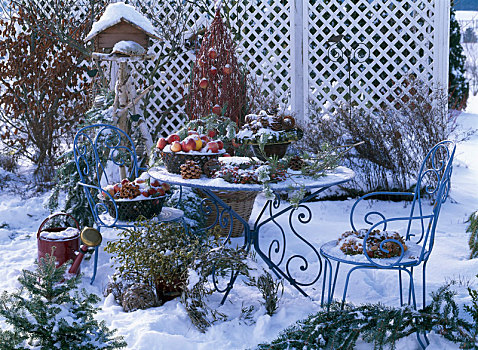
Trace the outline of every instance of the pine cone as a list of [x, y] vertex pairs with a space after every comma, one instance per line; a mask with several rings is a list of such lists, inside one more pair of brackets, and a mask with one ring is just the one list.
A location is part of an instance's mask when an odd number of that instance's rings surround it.
[[275, 104], [271, 105], [268, 109], [268, 113], [274, 116], [276, 116], [279, 112], [280, 108], [279, 104]]
[[282, 125], [284, 130], [290, 130], [294, 128], [296, 123], [295, 118], [291, 116], [286, 116], [282, 118], [284, 119], [283, 120]]
[[272, 121], [270, 124], [271, 129], [275, 131], [281, 131], [283, 128], [282, 121], [283, 123], [282, 117], [278, 116], [274, 116], [272, 119]]
[[199, 179], [202, 173], [202, 171], [200, 167], [196, 162], [191, 160], [187, 160], [185, 163], [180, 166], [181, 171], [181, 175], [183, 179]]
[[216, 172], [217, 171], [221, 169], [221, 164], [218, 160], [213, 158], [213, 159], [208, 160], [204, 165], [203, 168], [203, 172], [207, 177], [212, 178]]
[[120, 198], [127, 198], [131, 199], [135, 198], [140, 195], [140, 193], [139, 186], [132, 183], [127, 183], [123, 185], [122, 186], [120, 192]]
[[270, 124], [269, 125], [269, 120], [267, 116], [263, 117], [261, 117], [260, 120], [260, 124], [261, 124], [263, 128], [269, 128]]
[[301, 170], [305, 163], [303, 159], [302, 160], [299, 156], [295, 156], [289, 160], [289, 162], [288, 167], [293, 170], [297, 171]]

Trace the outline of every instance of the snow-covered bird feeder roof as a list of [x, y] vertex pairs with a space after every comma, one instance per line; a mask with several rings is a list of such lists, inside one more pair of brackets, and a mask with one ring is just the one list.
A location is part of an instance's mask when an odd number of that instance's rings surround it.
[[140, 13], [133, 7], [133, 6], [121, 2], [109, 4], [106, 8], [105, 11], [99, 20], [93, 24], [92, 28], [85, 39], [86, 42], [95, 38], [98, 48], [112, 48], [117, 42], [126, 40], [129, 41], [136, 41], [144, 47], [148, 47], [148, 37], [159, 39], [150, 20]]

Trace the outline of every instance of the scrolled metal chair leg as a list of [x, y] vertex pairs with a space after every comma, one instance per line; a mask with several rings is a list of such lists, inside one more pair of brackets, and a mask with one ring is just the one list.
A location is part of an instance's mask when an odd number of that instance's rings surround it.
[[401, 270], [398, 271], [399, 279], [399, 284], [400, 300], [400, 306], [403, 306], [403, 294], [402, 289], [403, 291], [402, 282]]
[[427, 307], [426, 306], [426, 267], [427, 261], [425, 261], [422, 268], [422, 285], [423, 283], [422, 290], [423, 308]]
[[[337, 279], [338, 273], [340, 266], [340, 262], [337, 262], [336, 267], [336, 269], [332, 286], [331, 293], [330, 291], [329, 303], [331, 303], [333, 299], [333, 297], [335, 290]], [[332, 268], [331, 270], [331, 275], [332, 273]], [[332, 279], [332, 274], [331, 277]]]
[[90, 285], [92, 285], [96, 277], [98, 261], [98, 256], [99, 248], [97, 245], [95, 248], [94, 257], [94, 261], [93, 274], [90, 283]]
[[[324, 271], [322, 287], [321, 300], [321, 307], [325, 306], [324, 305], [325, 290], [326, 286], [327, 275], [328, 271], [327, 271], [329, 263], [327, 258], [324, 258], [325, 263], [324, 266]], [[329, 305], [329, 295], [327, 298], [327, 302]], [[330, 289], [327, 290], [330, 291]]]

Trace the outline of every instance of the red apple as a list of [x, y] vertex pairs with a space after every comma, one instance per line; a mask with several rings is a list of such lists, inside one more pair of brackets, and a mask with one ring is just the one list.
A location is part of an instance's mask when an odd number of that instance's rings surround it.
[[200, 139], [201, 139], [203, 143], [203, 147], [204, 146], [209, 142], [210, 142], [210, 138], [209, 140], [208, 136], [204, 135], [201, 135]]
[[157, 143], [157, 147], [158, 149], [163, 150], [164, 148], [168, 143], [165, 138], [160, 138]]
[[216, 131], [214, 130], [209, 130], [208, 132], [208, 136], [210, 139], [214, 139], [214, 138], [216, 135]]
[[163, 196], [165, 195], [165, 191], [161, 188], [157, 189], [156, 193], [160, 194], [159, 195], [159, 196]]
[[121, 185], [124, 185], [129, 183], [129, 180], [126, 178], [121, 181]]
[[212, 141], [208, 143], [207, 146], [208, 149], [211, 150], [212, 153], [218, 153], [219, 149], [219, 146], [217, 142], [213, 141]]
[[181, 145], [184, 152], [189, 152], [196, 149], [196, 143], [194, 139], [190, 138], [186, 138], [182, 143]]
[[167, 183], [163, 183], [162, 186], [163, 190], [166, 192], [170, 191], [171, 188], [169, 184]]
[[218, 140], [216, 141], [219, 147], [219, 150], [222, 150], [224, 147], [224, 145], [222, 141], [220, 140]]
[[115, 183], [114, 188], [115, 193], [120, 191], [121, 190], [121, 186], [120, 184], [116, 184]]
[[220, 115], [222, 111], [221, 107], [217, 104], [212, 108], [212, 112], [217, 115]]
[[201, 79], [201, 80], [199, 84], [200, 88], [205, 89], [207, 88], [208, 84], [208, 80], [205, 78]]
[[144, 197], [149, 197], [149, 195], [150, 195], [148, 191], [143, 191], [142, 194]]
[[224, 72], [224, 74], [228, 75], [232, 73], [232, 67], [228, 64], [226, 64], [223, 70]]
[[166, 139], [166, 141], [170, 144], [171, 144], [176, 141], [180, 141], [180, 139], [179, 135], [175, 134], [173, 134], [169, 135]]
[[160, 187], [161, 185], [160, 181], [156, 179], [155, 180], [151, 182], [151, 186], [156, 187]]
[[218, 55], [216, 50], [213, 48], [211, 48], [208, 53], [209, 58], [214, 59], [216, 59]]
[[174, 152], [178, 152], [182, 150], [181, 143], [178, 141], [173, 141], [171, 145], [171, 151]]
[[210, 70], [210, 74], [213, 75], [213, 76], [217, 74], [217, 68], [213, 66], [212, 66]]

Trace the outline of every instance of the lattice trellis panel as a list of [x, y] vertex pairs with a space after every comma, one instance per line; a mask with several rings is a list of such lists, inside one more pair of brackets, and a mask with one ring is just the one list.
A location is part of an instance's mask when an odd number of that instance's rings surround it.
[[[239, 60], [249, 72], [253, 76], [260, 82], [262, 90], [269, 94], [276, 94], [287, 104], [290, 91], [290, 23], [289, 18], [290, 4], [285, 0], [267, 2], [261, 1], [245, 1], [232, 8], [230, 14], [231, 25], [239, 35], [238, 48], [237, 52]], [[187, 90], [190, 78], [191, 68], [195, 58], [194, 47], [189, 46], [189, 50], [185, 50], [166, 65], [162, 71], [158, 72], [154, 78], [154, 94], [147, 103], [148, 123], [150, 127], [158, 133], [166, 134], [177, 130], [187, 119], [184, 113], [184, 105], [175, 105]], [[193, 6], [189, 5], [189, 17], [186, 23], [192, 33], [204, 25], [208, 25], [212, 18]], [[138, 71], [151, 71], [156, 63], [155, 60], [145, 63], [144, 67], [137, 67]], [[150, 53], [158, 55], [161, 50], [159, 43], [150, 48]], [[134, 84], [139, 88], [145, 84], [142, 79], [137, 79]]]
[[[323, 108], [330, 110], [337, 105], [349, 102], [363, 108], [394, 107], [398, 99], [407, 93], [409, 76], [413, 75], [425, 83], [447, 85], [449, 0], [245, 0], [240, 2], [230, 11], [230, 23], [238, 34], [238, 58], [252, 76], [256, 76], [264, 92], [278, 95], [284, 103], [289, 104], [300, 116], [307, 112], [310, 101]], [[145, 74], [152, 72], [162, 53], [163, 44], [156, 43], [149, 49], [156, 59], [133, 66], [134, 85], [139, 90], [153, 82], [154, 90], [146, 104], [147, 121], [152, 130], [164, 134], [177, 130], [185, 121], [184, 107], [176, 104], [187, 90], [192, 65], [194, 61], [194, 44], [181, 48], [180, 53], [152, 77], [152, 82], [146, 81]], [[180, 3], [186, 13], [186, 27], [191, 34], [212, 20], [211, 16], [203, 12], [194, 4], [177, 0], [170, 0], [154, 11], [156, 24], [174, 16], [174, 5]], [[132, 4], [143, 9], [142, 4], [151, 2], [144, 0], [132, 0]], [[48, 11], [52, 11], [47, 0], [37, 0]], [[77, 9], [82, 14], [82, 4]]]
[[435, 61], [436, 9], [434, 0], [404, 0], [400, 1], [378, 0], [308, 0], [308, 63], [307, 70], [308, 74], [309, 98], [318, 105], [330, 110], [339, 104], [348, 103], [364, 108], [374, 108], [395, 106], [397, 99], [402, 98], [407, 92], [411, 75], [430, 85], [436, 82]]

